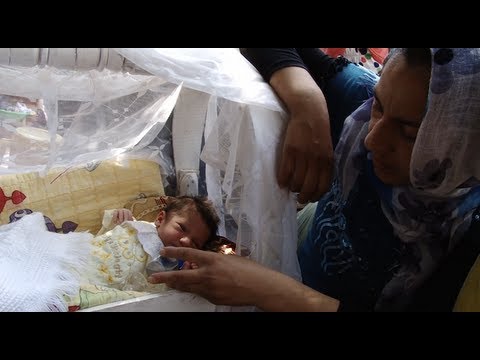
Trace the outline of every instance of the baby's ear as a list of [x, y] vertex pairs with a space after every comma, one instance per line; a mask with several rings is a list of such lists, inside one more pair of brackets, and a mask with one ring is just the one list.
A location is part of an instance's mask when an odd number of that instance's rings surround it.
[[166, 213], [163, 209], [158, 215], [156, 220], [155, 221], [155, 225], [157, 226], [161, 224], [165, 218], [166, 214]]

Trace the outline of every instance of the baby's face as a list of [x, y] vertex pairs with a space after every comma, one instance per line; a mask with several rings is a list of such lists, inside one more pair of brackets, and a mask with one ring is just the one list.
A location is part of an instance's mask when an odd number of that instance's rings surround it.
[[208, 241], [210, 233], [209, 228], [198, 213], [194, 211], [184, 211], [180, 213], [170, 213], [168, 217], [164, 211], [162, 211], [155, 223], [157, 230], [159, 236], [165, 246], [186, 247], [202, 249], [206, 242]]

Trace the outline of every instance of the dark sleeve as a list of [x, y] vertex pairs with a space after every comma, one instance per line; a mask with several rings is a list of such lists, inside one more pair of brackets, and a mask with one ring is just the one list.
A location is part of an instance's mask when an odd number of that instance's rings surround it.
[[296, 48], [297, 52], [306, 66], [312, 77], [321, 88], [323, 89], [325, 82], [349, 63], [344, 57], [333, 58], [326, 54], [318, 48]]
[[292, 66], [304, 68], [308, 71], [306, 66], [297, 52], [295, 48], [242, 48], [241, 51], [244, 56], [259, 72], [265, 80], [268, 83], [274, 72], [283, 68]]
[[408, 310], [411, 311], [425, 311], [448, 312], [452, 311], [459, 293], [470, 270], [480, 253], [480, 214], [480, 208], [475, 211], [470, 229], [461, 241], [451, 253], [441, 264], [437, 270], [416, 293], [413, 301]]
[[318, 48], [242, 48], [241, 52], [256, 68], [265, 80], [269, 82], [271, 77], [276, 71], [286, 67], [294, 66], [303, 68], [307, 70], [320, 88], [324, 87], [325, 81], [342, 69], [349, 62], [343, 57], [335, 59], [326, 54]]

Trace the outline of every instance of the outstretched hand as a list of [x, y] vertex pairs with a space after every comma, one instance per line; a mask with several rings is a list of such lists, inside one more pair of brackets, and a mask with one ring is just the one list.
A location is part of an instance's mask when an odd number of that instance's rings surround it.
[[185, 270], [155, 273], [150, 276], [148, 280], [153, 283], [163, 283], [172, 288], [183, 291], [195, 293], [218, 305], [225, 305], [238, 306], [251, 305], [255, 306], [262, 295], [262, 289], [266, 289], [271, 281], [273, 271], [264, 267], [259, 264], [244, 257], [236, 255], [228, 255], [188, 248], [172, 247], [165, 247], [161, 252], [162, 256], [181, 259], [189, 263], [195, 263], [196, 267]]
[[247, 258], [236, 255], [228, 255], [190, 248], [166, 247], [160, 251], [162, 256], [180, 259], [190, 263], [195, 263], [198, 267], [185, 270], [163, 272], [152, 274], [147, 280], [152, 283], [165, 283], [170, 287], [182, 291], [191, 292], [201, 296], [217, 305], [244, 306], [255, 306], [266, 311], [336, 311], [339, 305], [338, 301], [314, 290], [286, 275], [263, 266]]

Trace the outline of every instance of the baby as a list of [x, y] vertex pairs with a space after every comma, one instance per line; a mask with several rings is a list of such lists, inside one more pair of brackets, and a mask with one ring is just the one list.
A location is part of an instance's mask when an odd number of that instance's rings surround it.
[[[178, 197], [171, 197], [169, 202], [165, 208], [159, 212], [155, 225], [158, 235], [165, 246], [188, 247], [202, 249], [208, 241], [212, 239], [216, 234], [219, 222], [219, 218], [212, 204], [207, 198], [190, 196], [182, 196]], [[118, 209], [114, 211], [113, 220], [116, 224], [134, 220], [131, 210], [125, 209]]]
[[[211, 202], [206, 197], [184, 196], [178, 197], [171, 197], [165, 208], [160, 211], [154, 223], [159, 237], [164, 246], [187, 247], [198, 249], [204, 249], [207, 243], [215, 239], [219, 222], [219, 218]], [[127, 209], [118, 209], [114, 211], [112, 221], [116, 224], [121, 224], [126, 221], [131, 221], [135, 220], [131, 211]], [[186, 269], [196, 266], [187, 262], [181, 267]]]
[[[217, 231], [219, 218], [212, 204], [207, 198], [191, 196], [181, 196], [179, 197], [169, 197], [165, 204], [161, 206], [154, 222], [140, 221], [135, 220], [130, 210], [126, 209], [106, 210], [103, 220], [103, 226], [99, 233], [91, 241], [91, 255], [89, 259], [88, 270], [84, 273], [83, 283], [92, 284], [114, 288], [119, 290], [154, 291], [145, 280], [149, 273], [162, 271], [160, 264], [155, 268], [155, 260], [158, 264], [160, 250], [165, 246], [188, 247], [198, 249], [213, 250], [208, 244], [214, 244], [218, 243]], [[179, 262], [175, 262], [173, 267], [185, 269], [196, 268], [195, 264]]]
[[[102, 221], [103, 227], [97, 235], [90, 240], [91, 248], [87, 268], [83, 273], [80, 289], [77, 296], [67, 298], [69, 310], [74, 311], [108, 303], [125, 300], [148, 294], [162, 292], [169, 289], [163, 284], [150, 284], [146, 278], [152, 273], [170, 269], [169, 265], [176, 269], [187, 269], [198, 268], [195, 263], [176, 261], [158, 263], [159, 253], [163, 246], [189, 247], [227, 254], [235, 254], [235, 243], [216, 234], [219, 218], [211, 202], [203, 197], [182, 196], [178, 197], [161, 196], [155, 199], [155, 204], [146, 208], [132, 208], [140, 220], [135, 220], [131, 210], [126, 209], [106, 210]], [[241, 255], [249, 255], [243, 250]]]

